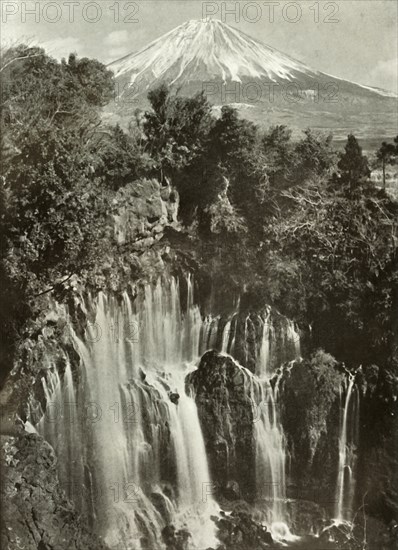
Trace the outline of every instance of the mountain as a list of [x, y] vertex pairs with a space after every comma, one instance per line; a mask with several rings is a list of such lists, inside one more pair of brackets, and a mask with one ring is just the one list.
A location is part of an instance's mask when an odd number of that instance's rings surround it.
[[380, 89], [361, 85], [320, 72], [218, 20], [190, 20], [152, 42], [142, 49], [110, 64], [109, 68], [114, 72], [118, 83], [117, 110], [123, 116], [138, 107], [144, 106], [148, 90], [163, 82], [187, 96], [203, 90], [216, 109], [225, 104], [230, 104], [238, 108], [246, 118], [267, 126], [274, 124], [287, 124], [298, 132], [309, 126], [325, 130], [332, 130], [337, 138], [345, 138], [350, 131], [355, 131], [359, 137], [389, 137], [397, 134], [396, 94]]

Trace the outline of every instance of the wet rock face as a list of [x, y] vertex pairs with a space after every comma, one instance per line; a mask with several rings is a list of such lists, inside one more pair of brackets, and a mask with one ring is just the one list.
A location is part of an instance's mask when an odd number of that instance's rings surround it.
[[322, 532], [323, 528], [328, 524], [329, 516], [325, 508], [319, 504], [311, 501], [296, 499], [287, 501], [287, 511], [291, 530], [295, 535], [306, 537], [310, 532], [318, 533]]
[[189, 542], [191, 535], [188, 530], [184, 529], [178, 530], [177, 531], [173, 525], [167, 525], [162, 531], [162, 538], [167, 550], [189, 550]]
[[250, 514], [243, 512], [233, 512], [228, 515], [222, 512], [220, 518], [212, 517], [218, 529], [217, 536], [222, 544], [218, 546], [218, 550], [259, 550], [274, 547], [273, 539], [266, 526], [253, 520]]
[[4, 550], [13, 550], [20, 548], [27, 550], [107, 550], [107, 546], [93, 534], [89, 530], [82, 517], [78, 514], [60, 487], [56, 470], [56, 459], [52, 447], [36, 434], [21, 434], [15, 437], [1, 436], [1, 452], [0, 463], [2, 479], [1, 494], [2, 511], [1, 546]]
[[229, 498], [234, 494], [250, 500], [254, 496], [255, 454], [253, 432], [253, 418], [252, 403], [244, 385], [245, 380], [242, 370], [230, 357], [221, 355], [214, 351], [209, 351], [203, 355], [198, 369], [187, 376], [187, 386], [193, 388], [206, 447], [212, 478], [215, 482], [216, 494]]

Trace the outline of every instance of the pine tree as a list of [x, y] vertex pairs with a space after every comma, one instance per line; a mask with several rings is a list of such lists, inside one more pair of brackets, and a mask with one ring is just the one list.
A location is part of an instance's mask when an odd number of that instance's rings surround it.
[[362, 149], [354, 135], [349, 134], [345, 148], [345, 153], [342, 154], [339, 162], [338, 163], [338, 168], [340, 172], [343, 183], [347, 183], [351, 190], [359, 186], [362, 182], [370, 177], [370, 172], [367, 157], [363, 156]]

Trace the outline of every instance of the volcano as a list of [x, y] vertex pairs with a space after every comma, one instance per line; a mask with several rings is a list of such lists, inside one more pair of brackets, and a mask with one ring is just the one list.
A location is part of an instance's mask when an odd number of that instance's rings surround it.
[[347, 133], [354, 132], [358, 137], [377, 138], [394, 136], [397, 132], [396, 94], [385, 90], [358, 84], [323, 73], [251, 37], [237, 29], [218, 20], [190, 20], [152, 42], [138, 52], [129, 54], [107, 66], [114, 72], [118, 86], [117, 109], [122, 116], [145, 104], [148, 91], [163, 82], [182, 95], [191, 95], [203, 91], [216, 110], [226, 103], [238, 108], [243, 116], [261, 125], [285, 124], [297, 132], [309, 127], [333, 132], [337, 139], [346, 137]]

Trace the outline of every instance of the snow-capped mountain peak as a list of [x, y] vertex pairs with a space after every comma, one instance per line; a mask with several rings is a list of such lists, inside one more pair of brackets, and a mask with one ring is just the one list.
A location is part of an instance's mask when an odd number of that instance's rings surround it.
[[268, 125], [283, 124], [292, 127], [296, 135], [308, 126], [330, 130], [343, 138], [350, 132], [361, 133], [372, 136], [396, 135], [396, 94], [380, 89], [362, 85], [318, 71], [218, 20], [190, 20], [165, 34], [140, 50], [110, 64], [109, 68], [115, 73], [119, 92], [113, 109], [119, 117], [129, 116], [136, 108], [148, 108], [148, 91], [164, 82], [181, 95], [190, 96], [202, 91], [216, 110], [226, 104], [235, 106], [244, 117], [258, 124]]
[[110, 64], [109, 68], [113, 70], [116, 77], [129, 77], [130, 82], [133, 83], [145, 76], [147, 80], [168, 80], [170, 84], [185, 82], [195, 76], [205, 73], [210, 77], [239, 82], [244, 78], [265, 78], [270, 81], [292, 80], [298, 72], [313, 76], [318, 73], [302, 63], [254, 39], [233, 27], [218, 20], [190, 20], [157, 39], [137, 53], [130, 54], [121, 59]]

